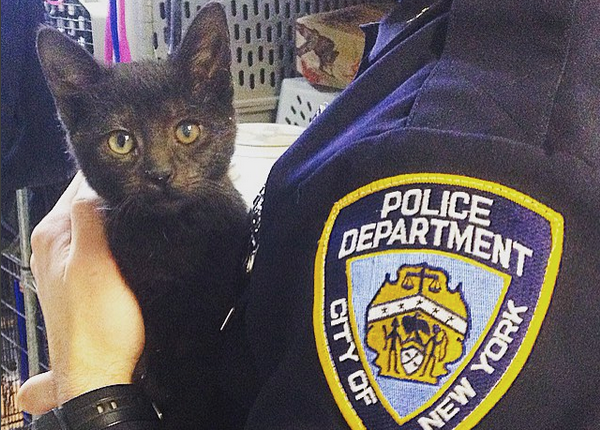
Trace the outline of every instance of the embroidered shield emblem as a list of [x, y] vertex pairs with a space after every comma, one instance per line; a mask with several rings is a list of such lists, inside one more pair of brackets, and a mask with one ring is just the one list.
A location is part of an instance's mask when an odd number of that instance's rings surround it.
[[461, 296], [460, 285], [454, 291], [448, 290], [448, 276], [445, 271], [423, 263], [419, 265], [403, 265], [398, 268], [396, 281], [391, 281], [388, 272], [381, 287], [367, 308], [367, 327], [366, 344], [378, 354], [374, 362], [378, 369], [378, 374], [401, 380], [416, 381], [436, 385], [440, 377], [448, 373], [447, 364], [455, 362], [463, 355], [463, 346], [468, 330], [468, 315], [465, 303]]
[[449, 175], [413, 174], [380, 180], [349, 194], [335, 204], [325, 226], [316, 256], [314, 326], [320, 360], [331, 390], [348, 423], [355, 429], [449, 429], [473, 427], [510, 387], [530, 353], [550, 302], [562, 251], [563, 221], [559, 214], [527, 196], [504, 186], [472, 178]]

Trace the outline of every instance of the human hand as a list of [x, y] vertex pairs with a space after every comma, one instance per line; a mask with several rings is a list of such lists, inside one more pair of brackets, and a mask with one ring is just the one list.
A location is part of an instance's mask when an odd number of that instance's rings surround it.
[[34, 414], [41, 414], [81, 394], [107, 385], [131, 383], [133, 371], [144, 347], [144, 327], [140, 309], [135, 297], [123, 280], [110, 252], [105, 235], [100, 207], [101, 200], [89, 186], [81, 173], [78, 173], [56, 205], [34, 230], [31, 238], [32, 246], [31, 268], [36, 280], [38, 295], [45, 321], [52, 372], [34, 376], [20, 388], [18, 399], [21, 408]]

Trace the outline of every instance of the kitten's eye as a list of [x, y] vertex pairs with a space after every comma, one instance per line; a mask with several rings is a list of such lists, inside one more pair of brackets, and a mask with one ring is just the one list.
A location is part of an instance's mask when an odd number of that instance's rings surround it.
[[175, 130], [175, 134], [178, 141], [184, 144], [190, 144], [194, 142], [200, 136], [201, 132], [201, 127], [191, 122], [186, 121], [179, 124]]
[[109, 135], [108, 140], [108, 144], [110, 149], [114, 152], [120, 155], [125, 155], [131, 152], [135, 148], [135, 143], [132, 135], [124, 131], [114, 131]]

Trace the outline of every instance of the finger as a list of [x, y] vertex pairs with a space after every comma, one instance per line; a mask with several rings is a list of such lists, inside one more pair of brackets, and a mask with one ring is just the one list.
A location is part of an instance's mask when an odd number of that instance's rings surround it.
[[58, 406], [55, 389], [55, 385], [52, 371], [48, 371], [34, 376], [27, 380], [20, 388], [17, 395], [17, 402], [20, 408], [34, 415], [40, 415], [45, 413]]

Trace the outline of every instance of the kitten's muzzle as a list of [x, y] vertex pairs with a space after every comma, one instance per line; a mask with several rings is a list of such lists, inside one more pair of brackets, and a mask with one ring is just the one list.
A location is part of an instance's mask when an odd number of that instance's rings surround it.
[[162, 188], [166, 187], [170, 180], [172, 176], [172, 172], [168, 170], [145, 170], [144, 173], [150, 182]]

